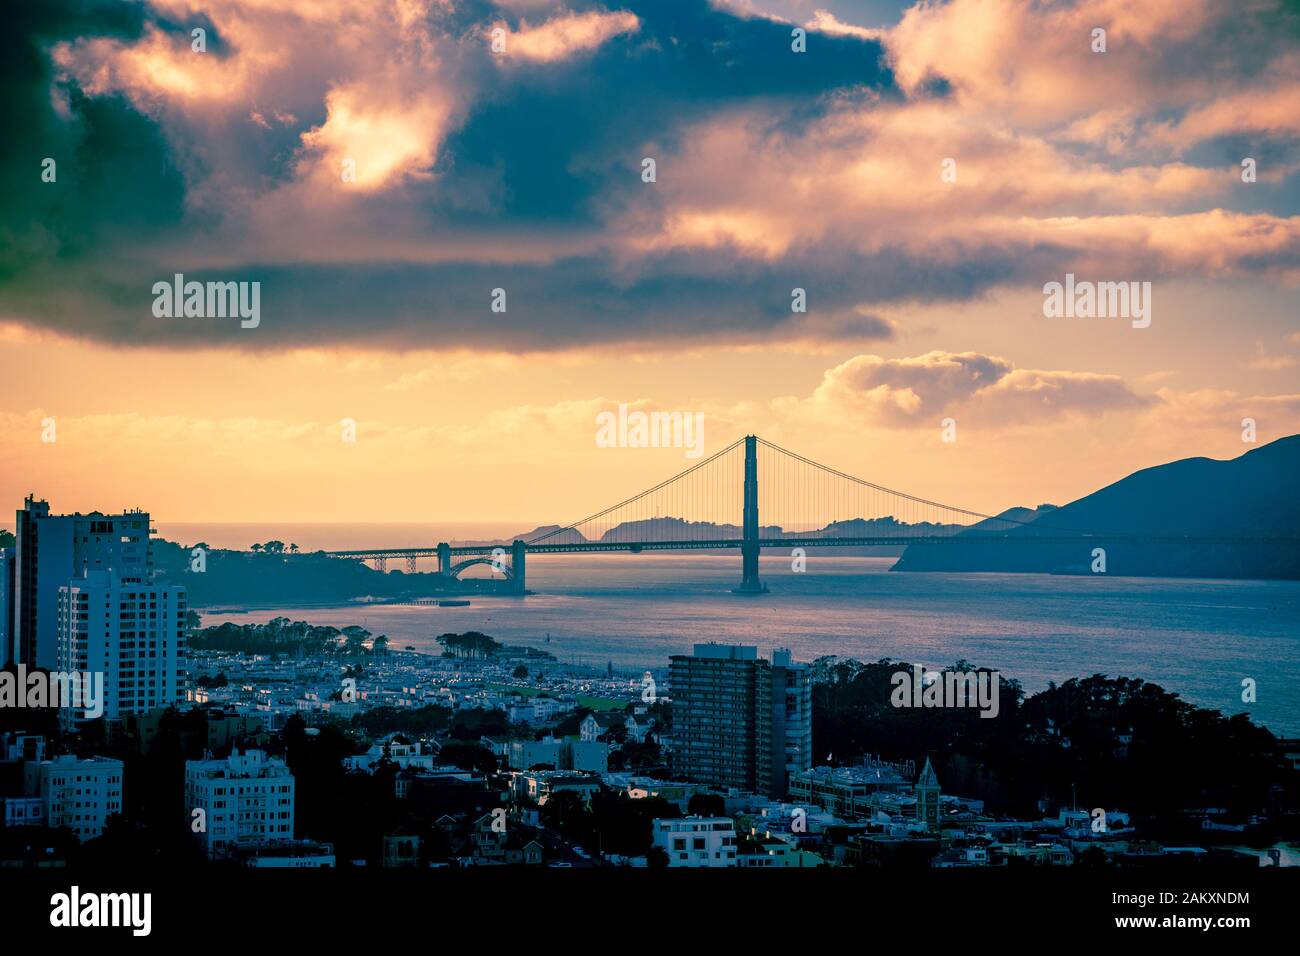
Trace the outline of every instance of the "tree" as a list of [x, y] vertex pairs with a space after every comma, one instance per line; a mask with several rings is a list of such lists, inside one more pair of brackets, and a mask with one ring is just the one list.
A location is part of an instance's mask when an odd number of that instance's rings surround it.
[[263, 549], [263, 545], [259, 543], [253, 543], [249, 550], [256, 553], [260, 553]]
[[371, 637], [371, 632], [361, 627], [354, 625], [350, 625], [342, 629], [342, 633], [346, 639], [346, 649], [348, 653], [362, 653], [364, 649], [364, 642]]
[[363, 730], [371, 737], [397, 731], [417, 737], [439, 734], [445, 731], [451, 721], [452, 715], [450, 708], [438, 705], [429, 705], [417, 708], [376, 707], [352, 717], [351, 726]]
[[615, 793], [602, 790], [592, 794], [590, 805], [596, 848], [605, 852], [629, 856], [643, 855], [651, 847], [653, 839], [653, 820], [680, 817], [681, 813], [676, 806], [662, 797], [633, 799], [623, 792]]
[[493, 736], [508, 733], [511, 728], [509, 717], [501, 710], [470, 709], [456, 712], [447, 735], [454, 739], [465, 741], [477, 741], [484, 736]]
[[594, 830], [592, 816], [588, 811], [584, 799], [579, 793], [572, 790], [561, 790], [550, 794], [545, 803], [539, 807], [539, 816], [546, 825], [563, 833], [585, 845], [584, 837], [590, 837]]
[[471, 770], [485, 774], [494, 773], [497, 769], [497, 758], [486, 748], [479, 744], [448, 741], [444, 744], [439, 754], [440, 762], [451, 764], [465, 770]]
[[529, 674], [527, 667], [521, 663], [513, 670], [512, 675], [514, 679], [521, 680], [527, 679]]
[[622, 724], [615, 724], [599, 738], [615, 744], [622, 745], [627, 742], [628, 734], [626, 726]]
[[714, 793], [700, 792], [692, 795], [688, 802], [688, 815], [694, 815], [710, 817], [726, 816], [725, 801], [722, 795]]
[[462, 634], [446, 633], [436, 638], [437, 642], [445, 648], [444, 656], [459, 658], [479, 659], [494, 656], [501, 646], [496, 640], [482, 633], [473, 631]]
[[288, 547], [289, 552], [295, 554], [299, 552], [299, 546], [295, 543], [290, 543]]
[[644, 743], [629, 742], [617, 749], [611, 751], [608, 758], [610, 770], [640, 769], [653, 767], [662, 764], [662, 757], [659, 745], [651, 739]]

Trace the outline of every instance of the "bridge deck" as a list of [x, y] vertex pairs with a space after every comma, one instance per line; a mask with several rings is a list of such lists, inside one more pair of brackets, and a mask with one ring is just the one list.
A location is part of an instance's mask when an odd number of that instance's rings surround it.
[[[1300, 544], [1300, 537], [1164, 536], [1105, 534], [1054, 535], [1002, 534], [989, 533], [957, 536], [896, 536], [759, 538], [760, 547], [770, 549], [829, 547], [869, 547], [960, 542], [1063, 544], [1078, 543], [1187, 544], [1240, 543], [1244, 542]], [[740, 538], [687, 541], [590, 542], [524, 544], [528, 554], [626, 552], [677, 550], [739, 550], [745, 542]], [[439, 549], [435, 546], [419, 548], [386, 548], [325, 551], [328, 556], [359, 559], [436, 557]], [[509, 552], [511, 544], [450, 546], [450, 556], [472, 556], [491, 555], [498, 549]]]

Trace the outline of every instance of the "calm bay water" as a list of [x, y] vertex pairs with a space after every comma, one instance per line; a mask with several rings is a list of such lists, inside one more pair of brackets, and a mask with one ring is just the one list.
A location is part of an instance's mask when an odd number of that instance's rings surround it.
[[[1278, 734], [1300, 736], [1300, 582], [1224, 581], [1033, 575], [889, 573], [893, 559], [819, 557], [814, 550], [803, 573], [791, 573], [789, 558], [764, 557], [761, 571], [772, 592], [759, 597], [730, 594], [740, 575], [739, 557], [685, 554], [536, 556], [528, 560], [528, 584], [537, 594], [523, 598], [471, 597], [472, 606], [458, 608], [375, 606], [298, 609], [292, 607], [203, 616], [205, 623], [265, 621], [277, 616], [339, 626], [356, 623], [388, 636], [395, 646], [437, 652], [436, 634], [478, 629], [508, 643], [539, 646], [564, 660], [623, 669], [664, 669], [670, 654], [690, 652], [692, 643], [710, 641], [757, 644], [762, 652], [789, 646], [800, 661], [831, 654], [870, 660], [888, 657], [939, 667], [962, 658], [1020, 680], [1029, 693], [1072, 677], [1097, 673], [1138, 677], [1161, 685], [1192, 702], [1231, 714], [1245, 712]], [[1258, 682], [1258, 703], [1241, 703], [1241, 681], [1249, 676]]]

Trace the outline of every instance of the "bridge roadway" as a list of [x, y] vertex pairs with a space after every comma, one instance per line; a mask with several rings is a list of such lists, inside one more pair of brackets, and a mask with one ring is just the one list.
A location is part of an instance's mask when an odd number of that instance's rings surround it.
[[[758, 538], [760, 548], [900, 546], [960, 541], [994, 541], [1005, 543], [1065, 544], [1083, 542], [1099, 543], [1196, 544], [1294, 541], [1300, 544], [1300, 538], [1221, 536], [1163, 536], [1114, 534], [1036, 535], [989, 534], [911, 536], [807, 537]], [[499, 550], [509, 554], [515, 544], [522, 544], [528, 554], [599, 552], [632, 552], [671, 550], [741, 549], [746, 542], [741, 538], [681, 541], [530, 543], [525, 541], [482, 545], [446, 545], [412, 548], [384, 548], [324, 551], [327, 556], [360, 559], [437, 557], [443, 546], [452, 557], [491, 556]]]

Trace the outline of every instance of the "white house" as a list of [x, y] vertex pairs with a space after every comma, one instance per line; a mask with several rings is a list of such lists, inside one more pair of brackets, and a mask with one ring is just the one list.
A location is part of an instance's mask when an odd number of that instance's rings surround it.
[[412, 742], [402, 736], [394, 734], [384, 740], [375, 742], [365, 753], [344, 758], [343, 763], [346, 770], [373, 772], [375, 767], [385, 757], [385, 747], [388, 751], [388, 758], [401, 769], [432, 770], [436, 765], [436, 757], [431, 748], [426, 748], [421, 742]]
[[654, 819], [652, 842], [667, 853], [669, 867], [737, 867], [737, 841], [734, 821], [726, 817], [706, 817], [693, 816], [677, 819]]
[[618, 727], [623, 727], [626, 731], [628, 741], [641, 742], [648, 728], [639, 724], [633, 715], [624, 716], [620, 714], [606, 712], [601, 714], [591, 713], [586, 716], [580, 725], [580, 735], [583, 742], [597, 741], [601, 736]]

